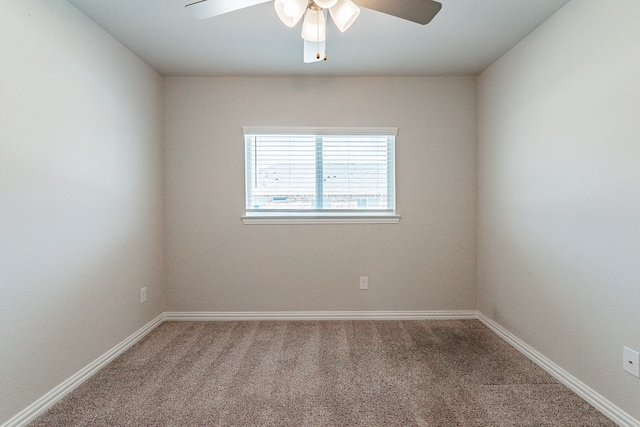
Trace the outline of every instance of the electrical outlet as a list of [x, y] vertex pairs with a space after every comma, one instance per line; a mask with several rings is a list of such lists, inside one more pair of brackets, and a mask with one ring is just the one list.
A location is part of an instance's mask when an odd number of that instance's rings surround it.
[[360, 277], [360, 287], [359, 285], [360, 290], [367, 290], [368, 288], [368, 277]]
[[147, 288], [145, 287], [144, 287], [140, 289], [140, 302], [142, 303], [146, 302], [147, 298], [146, 292]]
[[640, 378], [640, 353], [629, 348], [623, 346], [623, 369], [627, 372], [635, 376]]

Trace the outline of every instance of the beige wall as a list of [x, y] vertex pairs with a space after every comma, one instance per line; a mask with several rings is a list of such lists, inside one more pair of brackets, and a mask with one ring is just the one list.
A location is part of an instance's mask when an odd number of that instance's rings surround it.
[[[621, 0], [615, 8], [593, 0], [571, 2], [479, 77], [307, 78], [165, 78], [161, 78], [65, 1], [4, 0], [0, 17], [0, 329], [0, 422], [5, 421], [163, 311], [465, 310], [476, 307], [638, 419], [639, 380], [621, 371], [622, 345], [640, 350], [640, 256], [640, 144], [640, 49], [640, 7], [635, 0]], [[401, 223], [384, 225], [242, 225], [244, 203], [242, 126], [397, 126], [397, 205]], [[369, 276], [370, 290], [358, 291], [358, 277]], [[139, 304], [139, 288], [147, 285], [149, 302]], [[163, 187], [167, 225], [162, 223]], [[162, 258], [165, 254], [166, 302]]]
[[[164, 311], [162, 280], [161, 167], [161, 78], [66, 1], [2, 0], [0, 23], [0, 425]], [[139, 304], [139, 288], [147, 286], [149, 302]]]
[[[475, 308], [475, 175], [476, 86], [474, 77], [422, 78], [178, 78], [165, 78], [166, 184], [168, 309], [178, 311], [289, 311], [450, 310]], [[397, 211], [402, 217], [400, 224], [372, 225], [243, 225], [240, 219], [244, 212], [243, 126], [397, 126]], [[359, 276], [369, 276], [369, 291], [358, 290]]]
[[572, 1], [479, 77], [478, 118], [479, 157], [478, 231], [478, 308], [483, 312], [633, 416], [640, 420], [640, 380], [622, 371], [622, 346], [640, 349], [640, 133], [640, 3], [636, 0], [622, 0], [612, 3], [592, 0]]

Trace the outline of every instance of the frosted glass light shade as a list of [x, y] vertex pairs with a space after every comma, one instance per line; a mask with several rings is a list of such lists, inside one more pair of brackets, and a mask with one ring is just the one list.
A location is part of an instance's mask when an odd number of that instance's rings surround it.
[[326, 9], [333, 7], [338, 1], [339, 0], [314, 0], [314, 3], [321, 8]]
[[320, 42], [326, 40], [326, 19], [322, 10], [318, 11], [309, 9], [306, 14], [303, 22], [302, 31], [302, 39], [313, 42]]
[[308, 0], [275, 0], [274, 4], [277, 15], [286, 26], [291, 27], [295, 26], [303, 16], [308, 4]]
[[346, 31], [356, 20], [360, 13], [360, 9], [350, 0], [339, 0], [334, 6], [329, 9], [333, 20], [338, 28], [342, 32]]

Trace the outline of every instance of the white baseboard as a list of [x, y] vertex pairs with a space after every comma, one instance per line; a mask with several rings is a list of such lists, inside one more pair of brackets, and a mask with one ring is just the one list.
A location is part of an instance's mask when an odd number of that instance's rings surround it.
[[449, 311], [338, 311], [292, 312], [165, 312], [165, 321], [229, 321], [252, 320], [412, 320], [435, 319], [476, 319], [478, 313], [474, 310], [453, 310]]
[[517, 337], [500, 325], [482, 313], [478, 312], [477, 318], [499, 336], [512, 346], [518, 350], [551, 375], [597, 409], [614, 422], [623, 427], [640, 427], [640, 422], [618, 407], [588, 386]]
[[330, 311], [308, 312], [167, 312], [163, 313], [94, 361], [46, 394], [9, 420], [0, 427], [22, 427], [32, 421], [114, 359], [149, 333], [164, 321], [228, 321], [251, 320], [433, 320], [478, 319], [499, 336], [604, 414], [619, 425], [625, 427], [640, 427], [640, 422], [606, 399], [599, 394], [488, 317], [474, 310], [460, 310], [438, 311], [360, 311], [338, 312]]
[[94, 361], [53, 389], [3, 424], [0, 427], [20, 427], [26, 425], [42, 414], [53, 405], [75, 389], [85, 381], [137, 342], [163, 322], [165, 314], [161, 314], [138, 330]]

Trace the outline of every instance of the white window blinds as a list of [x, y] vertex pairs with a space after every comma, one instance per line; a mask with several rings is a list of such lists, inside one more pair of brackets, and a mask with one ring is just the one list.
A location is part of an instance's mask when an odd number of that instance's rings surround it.
[[246, 188], [246, 215], [318, 215], [395, 215], [395, 178], [394, 161], [396, 128], [309, 129], [305, 128], [286, 129], [245, 128]]

